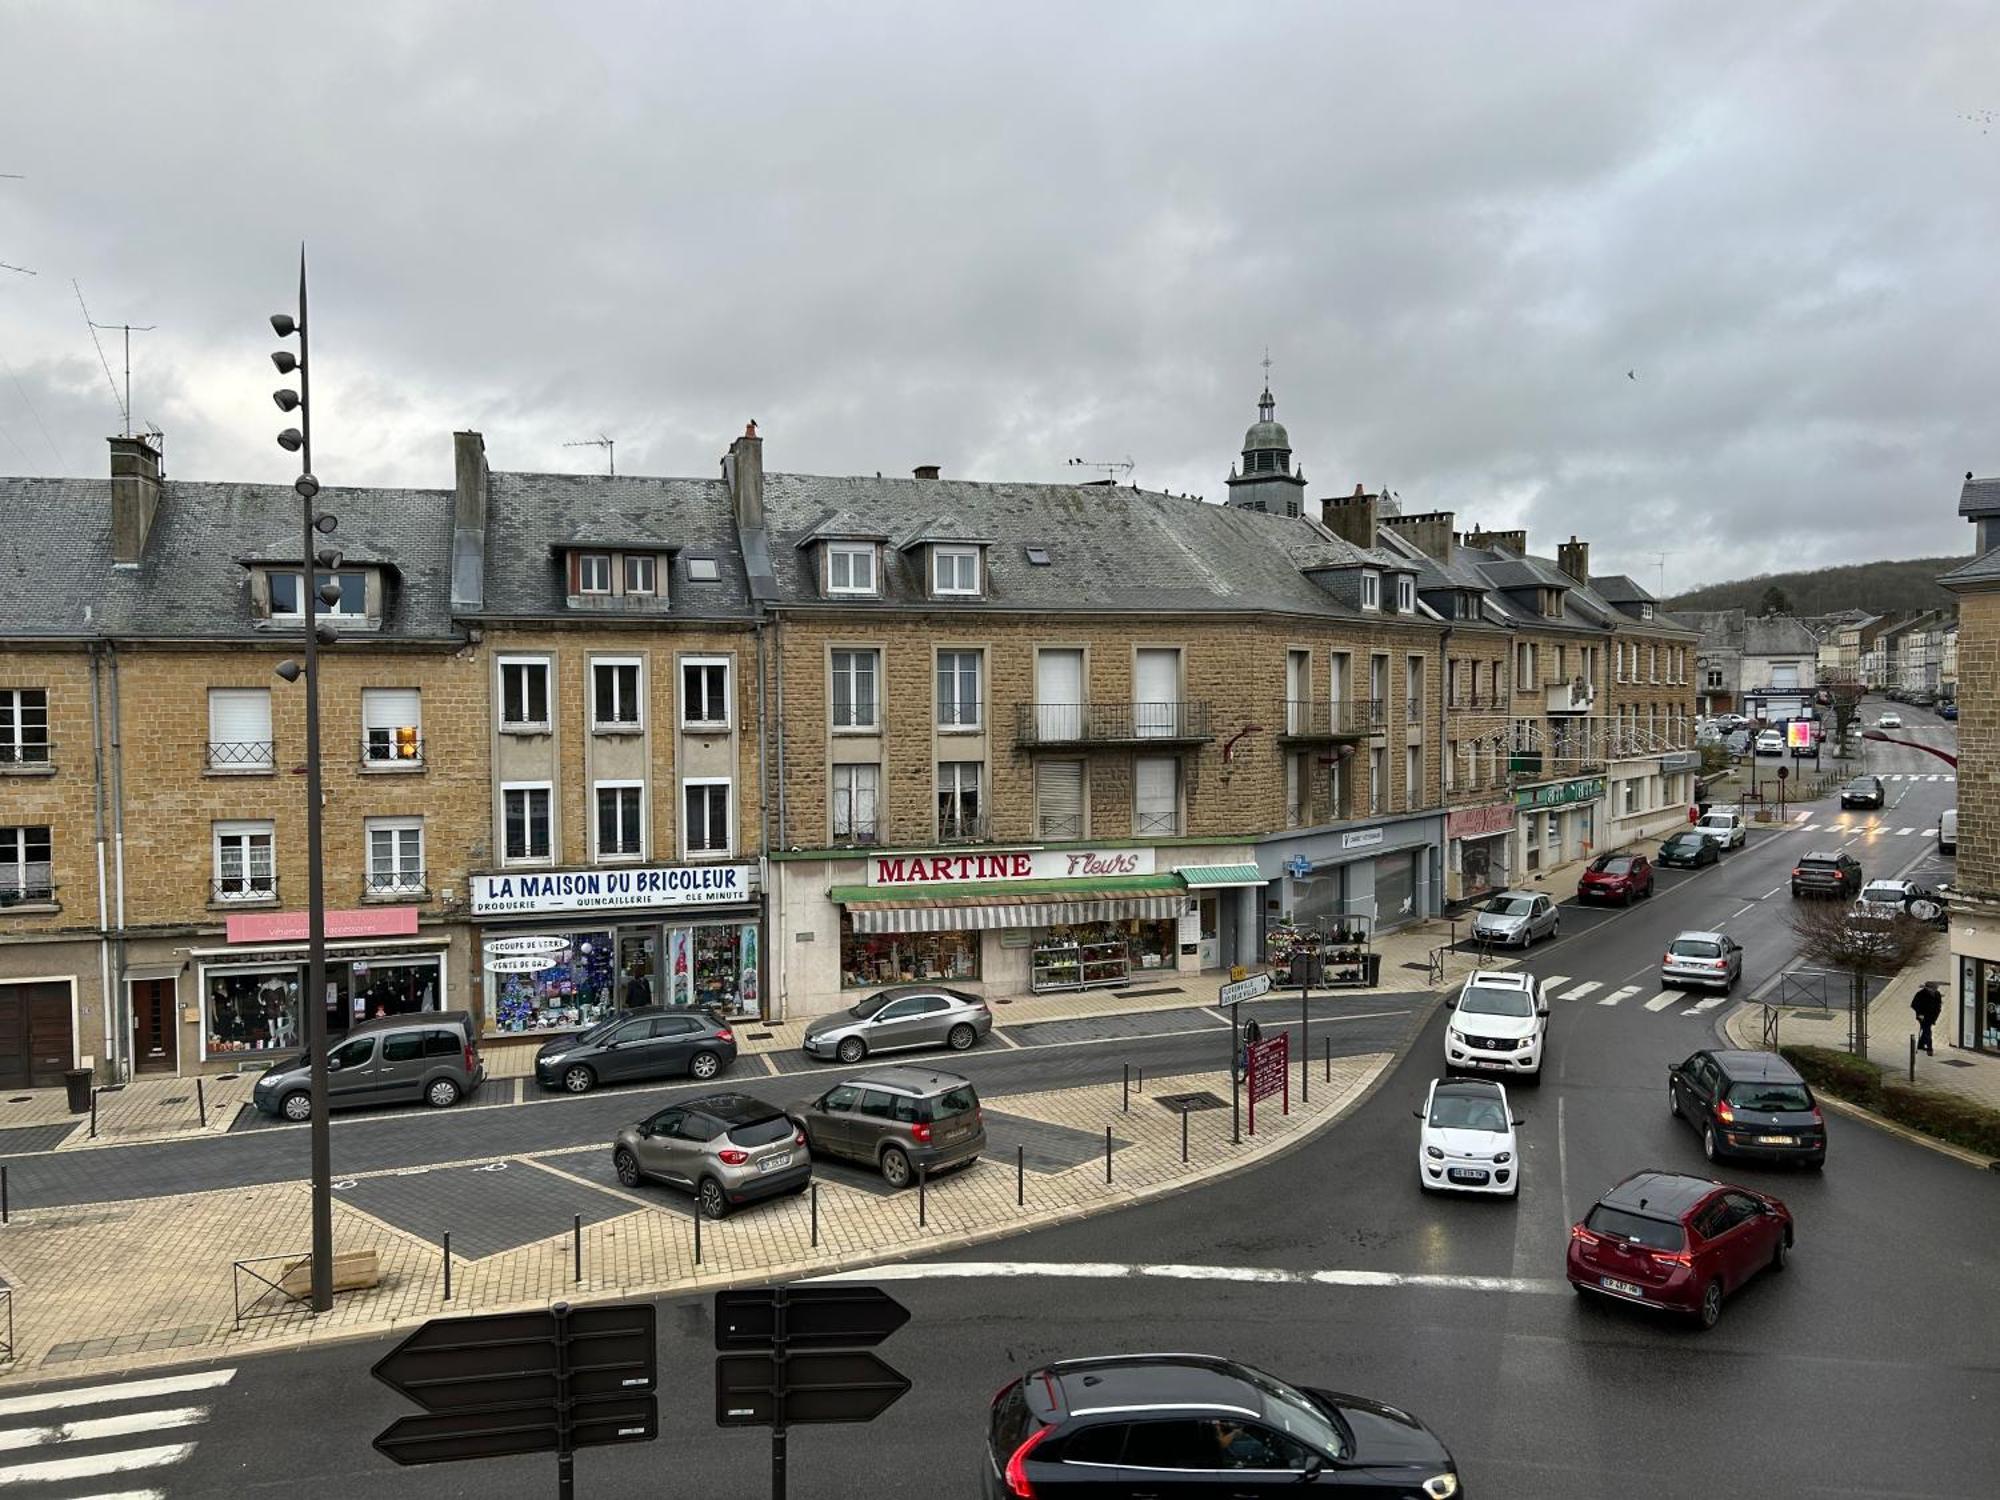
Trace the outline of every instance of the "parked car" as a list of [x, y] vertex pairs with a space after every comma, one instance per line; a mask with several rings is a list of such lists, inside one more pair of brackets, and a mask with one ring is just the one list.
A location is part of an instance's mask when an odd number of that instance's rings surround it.
[[1757, 734], [1755, 745], [1755, 753], [1759, 756], [1783, 755], [1785, 747], [1785, 737], [1782, 731], [1775, 729], [1765, 729]]
[[1696, 832], [1716, 843], [1722, 849], [1742, 847], [1747, 841], [1747, 823], [1740, 812], [1728, 810], [1713, 810], [1700, 817], [1694, 826]]
[[1577, 894], [1580, 903], [1594, 900], [1617, 901], [1629, 906], [1635, 899], [1649, 897], [1653, 892], [1653, 871], [1645, 855], [1630, 853], [1612, 853], [1598, 856], [1579, 879]]
[[[437, 1108], [449, 1107], [479, 1088], [487, 1074], [476, 1044], [477, 1025], [469, 1012], [445, 1011], [363, 1020], [332, 1044], [327, 1056], [327, 1101], [329, 1110], [387, 1104], [423, 1102]], [[252, 1102], [261, 1112], [298, 1122], [312, 1117], [310, 1052], [270, 1065], [252, 1087]]]
[[1437, 1079], [1430, 1084], [1424, 1106], [1412, 1112], [1421, 1122], [1417, 1179], [1424, 1192], [1447, 1190], [1517, 1197], [1521, 1167], [1514, 1127], [1525, 1122], [1511, 1114], [1504, 1086], [1494, 1081]]
[[1845, 898], [1860, 891], [1863, 879], [1862, 866], [1853, 856], [1837, 851], [1813, 851], [1802, 856], [1791, 872], [1790, 891], [1794, 898], [1804, 895], [1829, 895]]
[[1555, 937], [1559, 929], [1559, 912], [1553, 900], [1544, 893], [1509, 889], [1492, 897], [1475, 917], [1472, 932], [1474, 941], [1526, 948], [1539, 937]]
[[1885, 804], [1885, 788], [1882, 779], [1875, 775], [1861, 775], [1853, 778], [1841, 789], [1840, 804], [1843, 809], [1862, 807], [1882, 808]]
[[1690, 1123], [1702, 1140], [1704, 1155], [1712, 1162], [1727, 1156], [1796, 1161], [1818, 1170], [1826, 1161], [1825, 1120], [1804, 1078], [1778, 1054], [1764, 1051], [1702, 1050], [1667, 1070], [1670, 1114]]
[[613, 1164], [621, 1185], [635, 1189], [651, 1178], [692, 1192], [704, 1217], [720, 1220], [735, 1207], [789, 1192], [803, 1192], [811, 1180], [811, 1161], [804, 1132], [785, 1111], [745, 1093], [714, 1094], [669, 1106], [619, 1132], [613, 1146]]
[[1275, 1494], [1296, 1488], [1369, 1495], [1451, 1497], [1461, 1494], [1455, 1462], [1444, 1444], [1416, 1417], [1394, 1406], [1322, 1388], [1301, 1387], [1233, 1361], [1199, 1354], [1140, 1354], [1064, 1360], [1031, 1370], [1002, 1387], [990, 1404], [981, 1494], [991, 1500], [1025, 1497], [1101, 1497]]
[[1719, 862], [1719, 844], [1692, 827], [1669, 836], [1662, 844], [1656, 856], [1657, 863], [1666, 866], [1692, 868]]
[[1948, 912], [1943, 895], [1934, 889], [1906, 879], [1880, 878], [1867, 882], [1858, 893], [1853, 909], [1855, 920], [1884, 919], [1898, 912], [1942, 928], [1948, 925]]
[[1715, 987], [1725, 994], [1731, 991], [1742, 973], [1742, 948], [1726, 934], [1707, 931], [1682, 932], [1668, 946], [1662, 960], [1660, 978], [1662, 985], [1680, 988]]
[[919, 1170], [928, 1176], [974, 1163], [986, 1147], [982, 1110], [974, 1084], [961, 1075], [899, 1066], [864, 1074], [830, 1088], [795, 1116], [814, 1156], [851, 1159], [879, 1172], [891, 1188], [902, 1189], [917, 1181]]
[[1891, 711], [1880, 714], [1877, 719], [1877, 727], [1887, 729], [1891, 728], [1898, 729], [1903, 728], [1903, 722], [1900, 715]]
[[936, 1046], [965, 1052], [991, 1031], [992, 1014], [984, 998], [937, 986], [902, 986], [882, 990], [857, 1002], [848, 1011], [818, 1018], [807, 1026], [802, 1045], [806, 1054], [816, 1059], [832, 1057], [851, 1065], [871, 1054]]
[[1794, 1243], [1793, 1217], [1780, 1200], [1745, 1188], [1688, 1175], [1649, 1170], [1634, 1174], [1606, 1193], [1572, 1229], [1566, 1264], [1567, 1278], [1576, 1291], [1693, 1316], [1705, 1330], [1719, 1319], [1725, 1296], [1740, 1289], [1762, 1269], [1784, 1270]]
[[555, 1038], [542, 1045], [535, 1059], [535, 1078], [542, 1088], [584, 1093], [600, 1084], [670, 1076], [688, 1076], [705, 1082], [716, 1077], [736, 1059], [738, 1047], [733, 1030], [714, 1012], [685, 1008], [643, 1007], [616, 1014], [578, 1035]]
[[1946, 853], [1955, 853], [1958, 821], [1957, 810], [1953, 808], [1944, 811], [1941, 815], [1937, 832], [1939, 851]]
[[1448, 1071], [1503, 1072], [1524, 1075], [1539, 1084], [1546, 1042], [1550, 1009], [1537, 995], [1535, 976], [1511, 972], [1479, 971], [1468, 977], [1459, 994], [1447, 1002], [1448, 1013], [1445, 1035], [1445, 1060]]
[[1959, 716], [1959, 709], [1955, 701], [1948, 701], [1939, 707], [1937, 711], [1940, 718], [1949, 721], [1956, 721]]

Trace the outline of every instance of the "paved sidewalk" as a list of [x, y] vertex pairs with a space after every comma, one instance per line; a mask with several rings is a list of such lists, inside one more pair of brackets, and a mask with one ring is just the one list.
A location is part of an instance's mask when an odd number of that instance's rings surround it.
[[[564, 1148], [509, 1158], [341, 1179], [335, 1197], [336, 1249], [375, 1249], [383, 1272], [378, 1288], [343, 1294], [322, 1318], [269, 1293], [256, 1308], [276, 1315], [235, 1321], [236, 1288], [248, 1302], [267, 1289], [231, 1270], [239, 1258], [297, 1255], [309, 1244], [309, 1193], [303, 1182], [17, 1214], [0, 1233], [0, 1278], [13, 1292], [15, 1360], [0, 1369], [0, 1385], [234, 1355], [261, 1349], [384, 1332], [448, 1312], [461, 1314], [820, 1274], [966, 1246], [1151, 1198], [1256, 1163], [1330, 1123], [1355, 1104], [1393, 1059], [1378, 1052], [1313, 1066], [1311, 1104], [1294, 1096], [1287, 1116], [1273, 1097], [1259, 1109], [1257, 1136], [1232, 1145], [1227, 1072], [1151, 1077], [1125, 1113], [1118, 1083], [985, 1098], [989, 1132], [1032, 1142], [1019, 1204], [1014, 1159], [987, 1159], [931, 1184], [921, 1211], [917, 1192], [887, 1193], [871, 1175], [817, 1169], [817, 1246], [809, 1197], [784, 1198], [703, 1226], [699, 1265], [687, 1195], [652, 1185], [627, 1192], [610, 1176], [608, 1150]], [[409, 1228], [432, 1204], [467, 1203], [469, 1194], [496, 1207], [461, 1219], [451, 1274], [452, 1300], [445, 1302], [440, 1245]], [[1186, 1115], [1188, 1161], [1181, 1162], [1183, 1115], [1159, 1096], [1207, 1093], [1208, 1105]], [[531, 1225], [504, 1211], [521, 1194], [540, 1195]], [[576, 1281], [572, 1212], [582, 1213], [583, 1277]], [[1103, 1140], [1111, 1130], [1111, 1182], [1107, 1185]], [[276, 1280], [284, 1262], [259, 1267]]]

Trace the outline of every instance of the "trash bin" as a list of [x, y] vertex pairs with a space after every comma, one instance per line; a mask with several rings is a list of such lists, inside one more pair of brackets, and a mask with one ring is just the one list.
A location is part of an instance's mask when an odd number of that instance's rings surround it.
[[65, 1072], [64, 1077], [68, 1107], [71, 1113], [86, 1113], [90, 1110], [93, 1078], [92, 1071], [85, 1069], [72, 1069]]
[[1364, 970], [1364, 985], [1371, 988], [1379, 987], [1383, 954], [1376, 952], [1369, 952], [1363, 956]]

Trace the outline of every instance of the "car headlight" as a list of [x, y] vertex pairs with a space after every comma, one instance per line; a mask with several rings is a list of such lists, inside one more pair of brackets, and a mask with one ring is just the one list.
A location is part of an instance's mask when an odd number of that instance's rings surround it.
[[1512, 1161], [1512, 1153], [1503, 1151], [1495, 1155], [1493, 1159], [1496, 1164], [1504, 1164]]
[[1449, 1500], [1459, 1492], [1457, 1475], [1450, 1473], [1434, 1475], [1424, 1480], [1421, 1487], [1426, 1495], [1433, 1500]]
[[1462, 1048], [1468, 1045], [1467, 1035], [1454, 1029], [1448, 1028], [1447, 1039], [1450, 1044], [1458, 1046]]
[[1428, 1146], [1424, 1148], [1426, 1156], [1432, 1159], [1441, 1160], [1445, 1157], [1442, 1149], [1432, 1146]]
[[545, 1055], [538, 1060], [543, 1064], [554, 1065], [560, 1064], [569, 1054], [568, 1052], [559, 1052]]

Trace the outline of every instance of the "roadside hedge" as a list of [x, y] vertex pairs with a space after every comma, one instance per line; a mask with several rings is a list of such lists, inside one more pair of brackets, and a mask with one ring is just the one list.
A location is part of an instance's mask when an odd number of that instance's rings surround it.
[[2000, 1110], [1969, 1100], [1894, 1080], [1877, 1064], [1842, 1051], [1819, 1047], [1781, 1046], [1780, 1053], [1817, 1089], [1866, 1108], [1906, 1127], [1974, 1152], [2000, 1159]]

